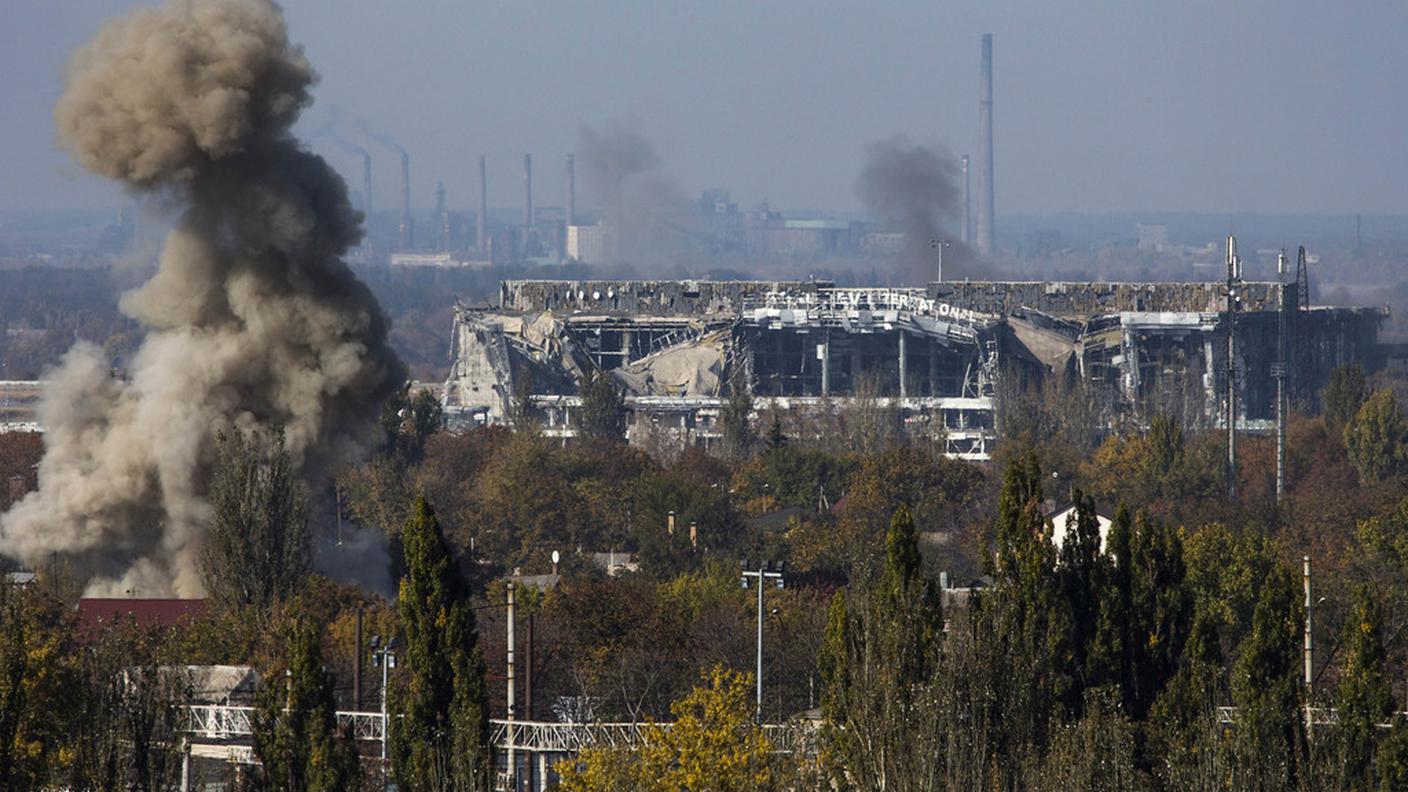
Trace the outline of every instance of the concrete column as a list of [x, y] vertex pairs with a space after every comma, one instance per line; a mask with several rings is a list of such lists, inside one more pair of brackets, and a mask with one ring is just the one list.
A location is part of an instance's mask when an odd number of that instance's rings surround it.
[[898, 337], [899, 388], [899, 398], [903, 399], [907, 397], [907, 333], [901, 330]]
[[821, 395], [825, 397], [830, 395], [830, 356], [829, 331], [823, 331], [820, 347], [821, 367]]

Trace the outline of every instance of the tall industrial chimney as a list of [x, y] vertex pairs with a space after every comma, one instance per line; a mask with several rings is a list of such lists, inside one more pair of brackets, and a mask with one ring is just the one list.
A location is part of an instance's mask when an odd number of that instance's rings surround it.
[[486, 157], [482, 154], [479, 159], [480, 191], [480, 198], [479, 215], [477, 219], [477, 237], [476, 248], [481, 258], [487, 254], [487, 174]]
[[413, 233], [410, 203], [410, 189], [409, 158], [407, 153], [401, 152], [401, 210], [400, 233], [400, 250], [409, 251], [413, 244]]
[[576, 225], [575, 210], [575, 160], [573, 154], [568, 154], [566, 162], [567, 189], [565, 213], [565, 224], [568, 226]]
[[523, 171], [525, 195], [524, 212], [523, 223], [524, 227], [531, 227], [533, 223], [532, 169], [532, 154], [525, 154], [523, 161]]
[[966, 245], [971, 244], [971, 207], [970, 184], [970, 158], [966, 154], [961, 157], [962, 185], [962, 212], [960, 234], [960, 241]]
[[979, 147], [978, 160], [979, 174], [977, 190], [978, 205], [975, 233], [977, 250], [981, 255], [990, 256], [995, 252], [994, 235], [994, 184], [992, 70], [992, 34], [983, 34], [982, 41], [980, 88]]
[[439, 226], [439, 252], [449, 252], [451, 230], [448, 210], [446, 203], [445, 189], [443, 181], [438, 181], [436, 189], [436, 221]]
[[369, 230], [373, 208], [372, 195], [372, 164], [370, 154], [365, 151], [362, 152], [363, 162], [363, 208], [365, 216], [364, 224]]

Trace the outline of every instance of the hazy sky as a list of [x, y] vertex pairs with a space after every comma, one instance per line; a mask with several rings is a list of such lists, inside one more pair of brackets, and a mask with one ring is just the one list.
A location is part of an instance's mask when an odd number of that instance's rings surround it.
[[[688, 192], [724, 187], [745, 207], [767, 198], [775, 208], [856, 209], [855, 183], [865, 144], [897, 134], [974, 154], [980, 34], [994, 33], [997, 213], [1126, 210], [1408, 213], [1408, 3], [1396, 2], [907, 2], [608, 0], [545, 3], [520, 0], [404, 0], [397, 2], [290, 0], [285, 6], [293, 38], [304, 44], [322, 79], [301, 131], [313, 129], [332, 107], [395, 138], [411, 152], [414, 203], [431, 206], [436, 178], [445, 180], [451, 207], [472, 207], [478, 154], [489, 156], [492, 205], [511, 206], [521, 201], [520, 156], [534, 152], [538, 204], [562, 203], [562, 158], [576, 143], [579, 124], [624, 121], [653, 140], [666, 171]], [[3, 133], [0, 209], [117, 206], [124, 200], [115, 189], [85, 175], [55, 145], [51, 112], [68, 54], [110, 16], [140, 3], [90, 0], [0, 0], [0, 123]], [[379, 206], [393, 205], [397, 175], [391, 156], [380, 156], [376, 173]], [[315, 146], [358, 185], [361, 163], [331, 146]]]

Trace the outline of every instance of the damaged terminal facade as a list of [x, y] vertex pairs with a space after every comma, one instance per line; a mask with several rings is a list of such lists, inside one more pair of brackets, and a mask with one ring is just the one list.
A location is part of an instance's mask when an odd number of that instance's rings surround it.
[[1152, 410], [1175, 410], [1189, 425], [1225, 425], [1228, 373], [1228, 329], [1233, 326], [1236, 399], [1239, 427], [1269, 429], [1275, 419], [1277, 375], [1284, 372], [1286, 392], [1300, 403], [1316, 398], [1334, 367], [1356, 360], [1374, 366], [1382, 310], [1306, 306], [1298, 300], [1296, 283], [1240, 282], [1238, 310], [1229, 322], [1225, 283], [935, 282], [924, 288], [838, 288], [826, 282], [709, 281], [515, 281], [502, 282], [498, 307], [456, 309], [450, 373], [444, 389], [445, 414], [453, 426], [506, 422], [515, 414], [537, 422], [552, 436], [572, 436], [579, 381], [590, 368], [613, 375], [626, 396], [629, 441], [709, 446], [720, 438], [718, 419], [729, 381], [750, 385], [755, 409], [810, 413], [841, 411], [858, 403], [890, 410], [959, 458], [986, 459], [1003, 431], [999, 403], [1005, 394], [1058, 377], [1066, 383], [1081, 379], [1097, 397], [1102, 425], [1145, 420]]

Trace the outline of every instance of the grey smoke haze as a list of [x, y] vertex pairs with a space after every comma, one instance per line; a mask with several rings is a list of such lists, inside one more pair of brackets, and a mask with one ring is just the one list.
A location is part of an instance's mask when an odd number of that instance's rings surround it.
[[595, 205], [612, 228], [619, 256], [624, 261], [648, 264], [663, 247], [652, 235], [666, 231], [652, 221], [652, 215], [663, 210], [674, 210], [686, 203], [682, 190], [662, 168], [655, 148], [644, 134], [621, 121], [612, 120], [598, 128], [585, 124], [579, 126], [579, 137], [575, 155], [589, 202]]
[[345, 185], [324, 161], [304, 150], [288, 131], [309, 100], [316, 75], [300, 48], [290, 43], [280, 9], [269, 0], [172, 0], [157, 10], [140, 10], [109, 24], [74, 56], [54, 115], [62, 144], [83, 166], [140, 192], [166, 195], [185, 206], [149, 282], [122, 296], [121, 310], [147, 327], [147, 338], [125, 374], [114, 374], [100, 349], [84, 342], [73, 347], [53, 373], [40, 411], [47, 430], [39, 488], [0, 518], [0, 551], [33, 564], [57, 555], [89, 583], [89, 591], [191, 596], [203, 593], [196, 562], [212, 510], [205, 494], [215, 432], [282, 424], [290, 452], [304, 475], [316, 483], [333, 464], [357, 458], [378, 441], [377, 405], [402, 377], [402, 366], [386, 344], [387, 323], [372, 296], [339, 259], [360, 237], [360, 215], [349, 205]]
[[[908, 284], [922, 284], [935, 278], [938, 254], [931, 248], [931, 241], [958, 237], [944, 231], [945, 221], [953, 222], [961, 216], [959, 166], [953, 155], [935, 148], [912, 143], [901, 135], [868, 146], [856, 190], [875, 218], [890, 230], [905, 234], [905, 244], [898, 261], [897, 279]], [[944, 253], [944, 278], [949, 279], [977, 276], [976, 260], [955, 242]]]

